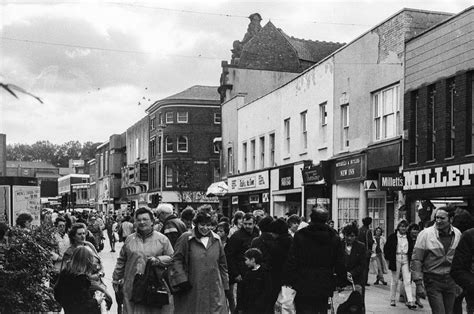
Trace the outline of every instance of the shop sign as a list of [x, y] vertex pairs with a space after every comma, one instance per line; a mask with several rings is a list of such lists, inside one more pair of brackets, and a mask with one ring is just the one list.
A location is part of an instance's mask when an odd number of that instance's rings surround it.
[[471, 186], [473, 181], [472, 175], [474, 174], [474, 163], [468, 163], [464, 164], [437, 167], [419, 170], [405, 171], [404, 174], [404, 190], [411, 190], [435, 188], [455, 187], [462, 186]]
[[322, 168], [319, 164], [319, 166], [313, 166], [307, 169], [302, 169], [302, 173], [303, 179], [304, 184], [320, 184], [324, 183], [324, 178], [322, 174]]
[[294, 187], [294, 170], [293, 166], [289, 167], [279, 168], [279, 188], [280, 190], [293, 189]]
[[317, 198], [316, 200], [316, 204], [319, 205], [329, 205], [330, 203], [330, 199], [328, 198]]
[[365, 177], [365, 155], [356, 156], [340, 160], [335, 163], [335, 178], [336, 182], [341, 181], [349, 180], [362, 179]]
[[404, 177], [402, 174], [396, 173], [390, 174], [386, 174], [380, 173], [378, 182], [379, 186], [379, 190], [403, 190], [404, 182]]
[[259, 203], [259, 195], [250, 195], [249, 198], [249, 202], [250, 204], [254, 204]]
[[253, 190], [269, 189], [269, 180], [268, 171], [263, 171], [255, 173], [241, 176], [228, 178], [229, 188], [229, 193], [235, 192], [239, 192]]
[[239, 203], [239, 197], [237, 196], [232, 196], [232, 200], [231, 201], [233, 205], [235, 205]]
[[269, 193], [262, 193], [262, 203], [268, 203], [269, 201]]
[[378, 189], [378, 184], [377, 180], [365, 180], [364, 183], [364, 190], [367, 191], [373, 191]]

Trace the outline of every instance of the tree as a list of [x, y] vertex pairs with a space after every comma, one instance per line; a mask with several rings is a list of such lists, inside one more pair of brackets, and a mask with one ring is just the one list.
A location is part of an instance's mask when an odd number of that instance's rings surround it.
[[178, 196], [180, 202], [197, 202], [195, 191], [202, 190], [201, 182], [200, 178], [204, 177], [205, 175], [201, 169], [191, 161], [181, 160], [179, 157], [173, 164], [173, 170], [175, 174], [176, 178], [175, 183], [173, 186]]
[[82, 146], [81, 153], [80, 152], [81, 159], [86, 160], [90, 160], [95, 158], [95, 154], [97, 147], [102, 143], [94, 143], [90, 141], [86, 141]]

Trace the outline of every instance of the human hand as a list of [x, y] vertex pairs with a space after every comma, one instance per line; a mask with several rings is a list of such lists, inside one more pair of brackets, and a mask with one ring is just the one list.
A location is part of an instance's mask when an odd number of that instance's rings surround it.
[[101, 304], [105, 299], [105, 295], [102, 291], [96, 290], [94, 294], [94, 298], [97, 300], [98, 304]]
[[422, 282], [418, 282], [420, 283], [416, 283], [416, 296], [420, 298], [425, 299], [426, 297], [426, 291], [424, 287]]
[[237, 275], [239, 276], [235, 277], [235, 281], [237, 282], [241, 282], [242, 280], [242, 276], [241, 275]]

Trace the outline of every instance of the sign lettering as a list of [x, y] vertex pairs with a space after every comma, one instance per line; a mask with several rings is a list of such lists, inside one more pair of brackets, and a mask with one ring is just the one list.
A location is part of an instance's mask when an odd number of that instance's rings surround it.
[[467, 164], [462, 164], [438, 167], [419, 170], [405, 171], [404, 174], [404, 190], [411, 190], [435, 188], [465, 186], [471, 186], [473, 181], [474, 167], [474, 163], [465, 163]]

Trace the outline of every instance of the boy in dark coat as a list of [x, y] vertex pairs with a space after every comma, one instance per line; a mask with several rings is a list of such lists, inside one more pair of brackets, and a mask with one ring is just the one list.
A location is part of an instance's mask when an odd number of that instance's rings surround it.
[[271, 289], [271, 278], [269, 273], [266, 268], [261, 265], [263, 256], [261, 251], [255, 248], [251, 248], [245, 252], [245, 264], [249, 269], [239, 286], [239, 298], [237, 301], [237, 309], [238, 313], [248, 314], [253, 313], [257, 314], [268, 312], [268, 301]]

